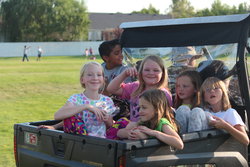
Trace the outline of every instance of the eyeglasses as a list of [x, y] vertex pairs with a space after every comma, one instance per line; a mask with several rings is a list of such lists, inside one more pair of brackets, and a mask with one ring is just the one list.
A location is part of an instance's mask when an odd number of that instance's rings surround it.
[[220, 90], [221, 88], [216, 87], [214, 88], [206, 88], [205, 91], [209, 93], [212, 91], [216, 91], [215, 92]]

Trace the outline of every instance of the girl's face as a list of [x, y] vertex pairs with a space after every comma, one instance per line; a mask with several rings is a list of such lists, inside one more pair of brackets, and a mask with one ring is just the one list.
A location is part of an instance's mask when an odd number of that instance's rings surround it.
[[187, 76], [182, 76], [178, 78], [176, 84], [176, 93], [180, 99], [182, 99], [185, 104], [185, 100], [186, 101], [192, 102], [190, 101], [192, 100], [194, 95], [196, 92], [196, 90], [193, 84], [192, 83], [191, 79]]
[[82, 78], [81, 77], [81, 81], [84, 85], [85, 83], [85, 89], [93, 90], [95, 91], [100, 89], [103, 85], [104, 81], [102, 69], [101, 67], [93, 64], [90, 64], [86, 69]]
[[204, 101], [210, 104], [211, 106], [216, 105], [221, 103], [223, 93], [221, 88], [217, 87], [213, 87], [215, 88], [205, 88], [207, 89], [203, 90], [204, 92]]
[[140, 107], [139, 111], [139, 115], [140, 121], [144, 122], [147, 121], [151, 120], [154, 116], [155, 114], [155, 110], [152, 104], [150, 103], [142, 97], [142, 98], [139, 99], [139, 107]]
[[147, 60], [144, 64], [143, 66], [142, 73], [142, 78], [145, 83], [146, 86], [153, 86], [157, 84], [161, 80], [163, 72], [158, 63], [155, 62], [151, 60]]

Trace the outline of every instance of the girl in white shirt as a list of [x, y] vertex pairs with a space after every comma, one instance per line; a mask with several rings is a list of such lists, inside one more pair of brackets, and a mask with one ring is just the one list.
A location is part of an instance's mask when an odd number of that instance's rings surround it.
[[246, 145], [250, 144], [249, 143], [249, 139], [248, 136], [246, 132], [245, 125], [241, 118], [237, 112], [237, 111], [232, 108], [231, 107], [228, 96], [226, 87], [224, 82], [215, 77], [208, 77], [203, 83], [201, 87], [201, 101], [202, 105], [211, 115], [210, 119], [209, 120], [209, 124], [214, 127], [220, 129], [224, 129], [240, 142]]

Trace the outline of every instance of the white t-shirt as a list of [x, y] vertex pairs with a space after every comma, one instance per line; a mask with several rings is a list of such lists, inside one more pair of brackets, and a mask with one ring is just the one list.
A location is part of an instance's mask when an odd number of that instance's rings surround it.
[[220, 118], [232, 125], [232, 126], [239, 125], [245, 126], [245, 125], [240, 116], [235, 109], [231, 108], [230, 108], [225, 111], [221, 111], [214, 113], [216, 112], [206, 111], [207, 112], [208, 112], [215, 116]]

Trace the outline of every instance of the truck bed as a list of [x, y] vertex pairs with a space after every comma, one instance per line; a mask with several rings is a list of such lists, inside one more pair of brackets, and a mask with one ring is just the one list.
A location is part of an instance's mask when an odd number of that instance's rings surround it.
[[202, 165], [206, 164], [218, 166], [233, 166], [237, 167], [244, 166], [248, 166], [247, 161], [247, 148], [242, 144], [238, 142], [228, 134], [222, 131], [216, 130], [209, 130], [181, 135], [186, 147], [182, 150], [177, 150], [165, 144], [160, 142], [156, 139], [140, 140], [133, 141], [129, 140], [113, 140], [105, 139], [89, 136], [82, 136], [69, 134], [65, 133], [61, 130], [38, 129], [37, 126], [42, 125], [51, 125], [57, 122], [52, 120], [50, 121], [33, 122], [16, 124], [14, 126], [14, 144], [17, 167], [101, 167], [111, 167], [122, 166], [126, 167], [141, 166], [145, 167], [160, 166], [195, 165]]

